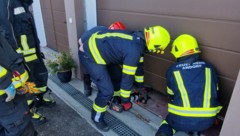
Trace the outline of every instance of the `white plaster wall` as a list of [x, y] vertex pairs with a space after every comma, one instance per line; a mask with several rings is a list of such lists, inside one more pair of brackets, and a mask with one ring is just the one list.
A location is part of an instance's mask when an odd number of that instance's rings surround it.
[[88, 30], [96, 26], [97, 26], [97, 22], [96, 7], [96, 0], [84, 0], [85, 5], [86, 21], [86, 29]]
[[40, 0], [32, 0], [34, 1], [32, 5], [33, 9], [33, 14], [35, 21], [35, 23], [37, 31], [38, 37], [40, 41], [40, 46], [42, 46], [42, 47], [47, 45], [45, 33], [43, 21], [41, 9], [40, 2]]

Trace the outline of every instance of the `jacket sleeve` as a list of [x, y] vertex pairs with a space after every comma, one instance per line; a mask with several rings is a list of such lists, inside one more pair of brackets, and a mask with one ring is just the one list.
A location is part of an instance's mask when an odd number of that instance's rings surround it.
[[12, 3], [11, 2], [13, 1], [9, 0], [0, 0], [0, 23], [1, 21], [0, 26], [0, 33], [4, 35], [4, 36], [8, 41], [10, 44], [14, 49], [15, 50], [17, 50], [18, 47], [17, 42], [15, 39], [13, 30], [12, 25], [10, 19], [11, 21], [12, 14], [10, 13], [14, 13], [13, 12], [11, 8]]
[[121, 87], [120, 91], [121, 97], [125, 98], [129, 98], [131, 93], [131, 89], [133, 85], [134, 81], [134, 77], [137, 69], [137, 65], [139, 62], [141, 55], [134, 52], [130, 52], [132, 51], [128, 52], [126, 56], [123, 58], [125, 58], [123, 62], [122, 78], [121, 83]]
[[139, 63], [138, 63], [136, 72], [135, 77], [136, 87], [139, 88], [143, 88], [144, 86], [144, 71], [143, 66], [144, 58], [143, 55], [140, 59]]
[[167, 93], [170, 99], [173, 99], [174, 97], [174, 91], [172, 85], [173, 87], [173, 79], [174, 81], [173, 77], [174, 79], [173, 75], [173, 71], [171, 67], [167, 70], [166, 76], [167, 84]]
[[0, 65], [0, 90], [4, 90], [5, 89], [12, 83], [12, 81], [11, 78], [12, 80], [11, 73], [9, 71]]

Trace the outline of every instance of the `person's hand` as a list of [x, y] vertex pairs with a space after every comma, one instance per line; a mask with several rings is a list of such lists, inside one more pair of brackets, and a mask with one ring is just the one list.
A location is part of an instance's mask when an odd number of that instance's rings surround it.
[[12, 101], [10, 100], [14, 99], [16, 92], [16, 90], [13, 84], [9, 84], [11, 85], [4, 90], [7, 95], [7, 98], [4, 100], [7, 102]]

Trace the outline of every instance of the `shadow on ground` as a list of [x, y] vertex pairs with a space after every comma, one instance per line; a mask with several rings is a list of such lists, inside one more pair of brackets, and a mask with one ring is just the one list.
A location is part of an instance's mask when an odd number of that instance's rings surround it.
[[55, 107], [52, 108], [40, 107], [38, 111], [48, 119], [48, 122], [44, 124], [39, 126], [35, 126], [35, 127], [39, 134], [39, 136], [94, 136], [102, 136], [100, 133], [95, 130], [92, 126], [88, 124], [86, 120], [84, 119], [79, 115], [72, 109], [61, 100], [56, 95], [52, 94], [53, 98], [56, 100], [57, 104]]

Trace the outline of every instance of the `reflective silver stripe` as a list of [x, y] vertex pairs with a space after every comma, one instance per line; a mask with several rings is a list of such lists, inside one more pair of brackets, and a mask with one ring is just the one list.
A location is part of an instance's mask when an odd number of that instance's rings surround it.
[[99, 120], [101, 116], [101, 112], [97, 112], [94, 118], [94, 121], [99, 122]]
[[20, 51], [24, 54], [22, 55], [27, 55], [31, 54], [36, 53], [36, 49], [34, 48], [27, 50]]
[[26, 12], [24, 8], [25, 7], [16, 7], [18, 8], [14, 8], [14, 15], [18, 15], [22, 13], [25, 13]]

